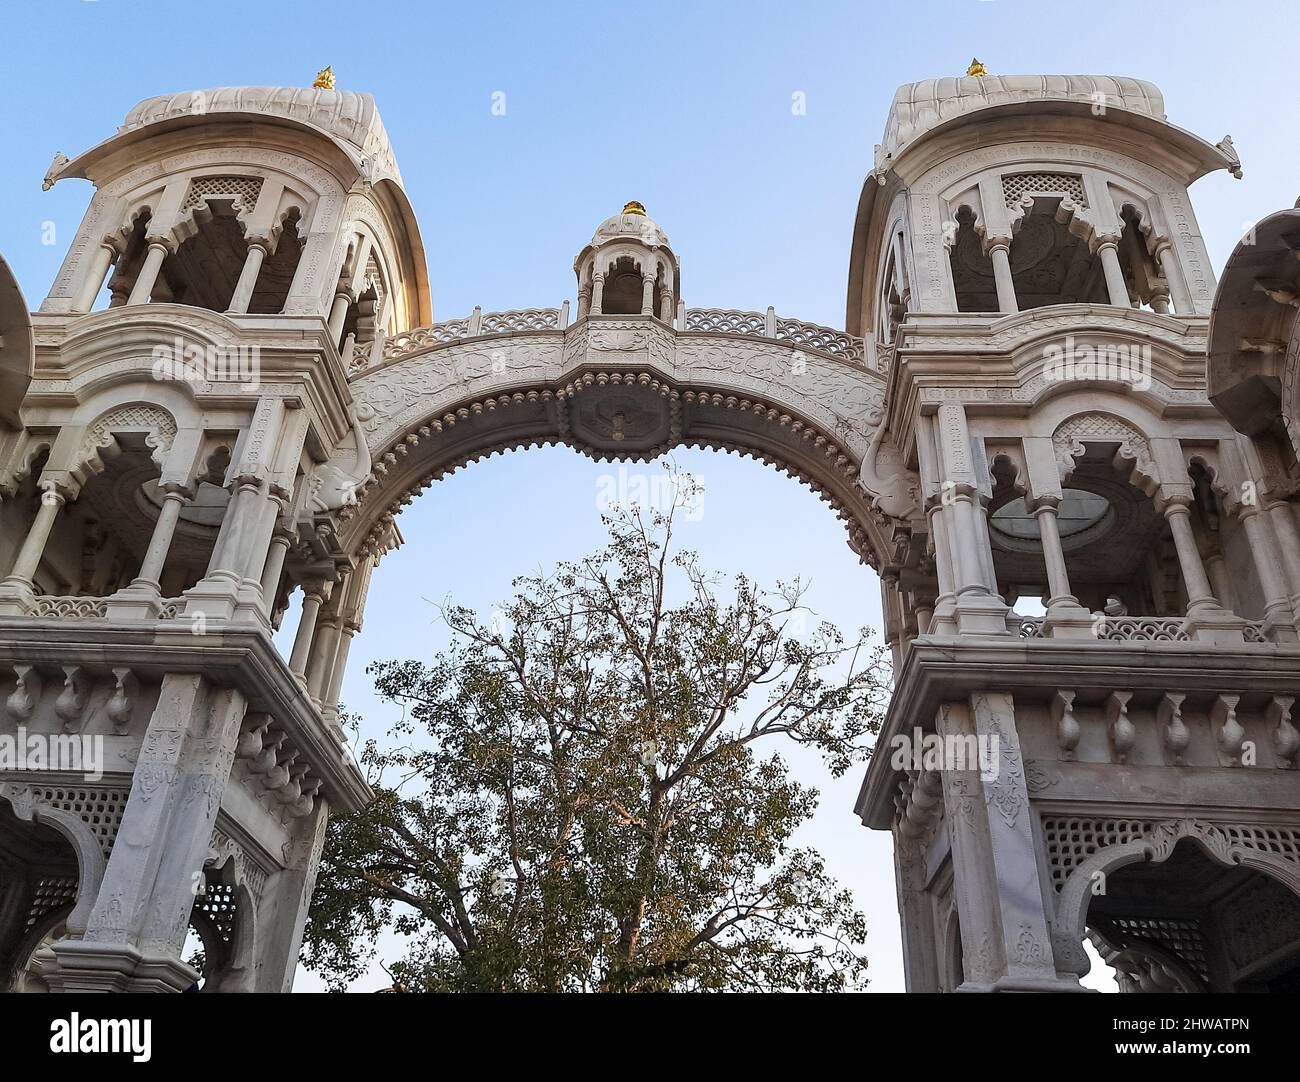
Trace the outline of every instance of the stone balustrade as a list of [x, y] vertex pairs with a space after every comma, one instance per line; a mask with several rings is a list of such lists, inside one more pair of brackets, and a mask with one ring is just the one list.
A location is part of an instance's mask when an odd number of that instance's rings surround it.
[[[865, 340], [836, 329], [799, 320], [779, 317], [770, 308], [766, 313], [723, 309], [687, 308], [681, 330], [688, 333], [722, 334], [761, 338], [786, 342], [797, 348], [842, 359], [858, 365], [866, 363]], [[556, 308], [533, 308], [483, 313], [477, 307], [469, 317], [440, 322], [396, 335], [384, 342], [382, 360], [386, 362], [426, 349], [480, 336], [563, 331], [568, 324], [568, 304]], [[357, 346], [349, 363], [350, 374], [359, 372], [369, 365], [370, 346]]]
[[[1186, 617], [1128, 616], [1118, 617], [1096, 616], [1096, 639], [1106, 641], [1193, 642], [1195, 637], [1186, 629]], [[1024, 616], [1013, 612], [1007, 618], [1008, 631], [1024, 639], [1042, 639], [1047, 637], [1044, 627], [1045, 616]], [[1271, 641], [1264, 623], [1257, 621], [1243, 621], [1242, 632], [1246, 643], [1265, 643]]]

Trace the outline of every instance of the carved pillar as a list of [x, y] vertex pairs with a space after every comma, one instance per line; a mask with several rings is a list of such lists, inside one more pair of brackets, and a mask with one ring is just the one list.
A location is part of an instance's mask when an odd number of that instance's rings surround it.
[[233, 757], [246, 702], [236, 689], [214, 687], [198, 674], [170, 674], [164, 678], [158, 704], [146, 730], [123, 819], [83, 939], [56, 942], [53, 949], [60, 963], [54, 979], [63, 991], [149, 991], [186, 990], [196, 975], [180, 958], [190, 914]]
[[16, 558], [10, 574], [3, 581], [3, 585], [29, 591], [33, 588], [33, 578], [38, 568], [51, 532], [60, 510], [69, 498], [54, 482], [43, 481], [39, 483], [42, 490], [39, 507]]
[[1300, 537], [1288, 498], [1266, 500], [1266, 510], [1277, 539], [1286, 576], [1290, 601], [1300, 628]]
[[1017, 313], [1018, 308], [1009, 256], [1010, 238], [997, 237], [986, 241], [985, 245], [992, 262], [999, 311], [1003, 313]]
[[672, 293], [670, 289], [665, 288], [662, 292], [660, 308], [660, 318], [662, 322], [672, 325], [673, 320], [673, 304]]
[[1096, 252], [1101, 261], [1110, 304], [1122, 307], [1131, 307], [1129, 292], [1124, 277], [1118, 250], [1119, 236], [1115, 234], [1103, 234], [1098, 237]]
[[352, 299], [350, 294], [345, 288], [341, 288], [336, 291], [328, 320], [328, 327], [330, 338], [337, 347], [341, 342], [344, 324]]
[[306, 668], [306, 684], [308, 695], [316, 704], [320, 705], [335, 657], [343, 621], [341, 611], [349, 590], [351, 575], [348, 571], [339, 583], [335, 584], [328, 606], [323, 612], [319, 609]]
[[1246, 534], [1263, 595], [1266, 621], [1273, 637], [1283, 636], [1290, 641], [1295, 641], [1295, 618], [1283, 572], [1283, 567], [1274, 548], [1267, 520], [1258, 506], [1242, 503], [1238, 515]]
[[653, 295], [655, 280], [653, 270], [642, 273], [642, 290], [641, 315], [650, 316], [654, 315], [653, 302]]
[[153, 236], [149, 241], [147, 254], [126, 302], [128, 306], [147, 303], [152, 295], [164, 260], [174, 249], [174, 243], [169, 239]]
[[283, 575], [284, 563], [293, 540], [292, 535], [282, 530], [276, 530], [273, 535], [269, 547], [267, 558], [263, 567], [260, 584], [268, 616], [272, 614], [280, 582]]
[[228, 527], [220, 533], [210, 560], [207, 577], [229, 580], [238, 583], [242, 582], [244, 574], [241, 557], [244, 549], [243, 540], [252, 525], [252, 520], [257, 513], [261, 502], [262, 479], [254, 473], [248, 472], [239, 474], [232, 482], [232, 493], [226, 512]]
[[254, 292], [261, 267], [269, 251], [269, 239], [262, 237], [249, 237], [248, 242], [247, 254], [227, 311], [230, 314], [243, 314], [247, 313]]
[[908, 992], [940, 992], [937, 940], [931, 900], [925, 889], [925, 852], [920, 840], [906, 837], [897, 826], [894, 832], [894, 856], [906, 985]]
[[111, 264], [118, 254], [116, 247], [108, 240], [103, 240], [96, 250], [93, 260], [87, 268], [81, 289], [75, 301], [74, 310], [78, 312], [89, 312], [102, 287]]
[[943, 774], [946, 818], [952, 843], [953, 887], [960, 919], [965, 975], [964, 991], [1078, 991], [1077, 979], [1070, 973], [1058, 973], [1049, 931], [1049, 916], [1032, 826], [1032, 814], [1010, 692], [975, 692], [968, 702], [941, 705], [937, 724], [941, 735], [977, 740], [994, 769], [983, 775], [979, 769], [953, 769], [961, 763], [947, 763]]
[[1163, 275], [1169, 287], [1174, 313], [1180, 315], [1193, 315], [1194, 309], [1190, 293], [1187, 288], [1171, 242], [1163, 240], [1157, 243], [1156, 256]]
[[306, 680], [306, 671], [321, 605], [331, 596], [334, 583], [330, 578], [319, 578], [304, 584], [304, 597], [301, 614], [290, 659], [290, 669], [299, 680], [305, 684]]
[[927, 509], [930, 532], [934, 548], [934, 562], [938, 593], [933, 612], [933, 634], [955, 634], [956, 626], [952, 616], [952, 610], [955, 604], [956, 592], [951, 547], [947, 534], [944, 507], [936, 496]]
[[1220, 551], [1206, 557], [1204, 562], [1215, 598], [1224, 609], [1235, 613], [1239, 605], [1232, 579], [1224, 556]]
[[1168, 499], [1164, 508], [1164, 514], [1172, 533], [1188, 598], [1188, 610], [1217, 607], [1217, 603], [1206, 575], [1190, 520], [1190, 498], [1180, 495]]
[[312, 813], [300, 822], [299, 833], [292, 846], [287, 866], [267, 881], [258, 909], [258, 959], [255, 969], [255, 991], [281, 993], [291, 991], [300, 951], [305, 924], [326, 834], [329, 811], [328, 801], [318, 797]]
[[137, 576], [131, 586], [141, 586], [156, 592], [161, 590], [160, 581], [182, 508], [188, 501], [190, 493], [183, 487], [174, 483], [160, 486], [163, 492], [163, 503], [147, 550]]
[[603, 311], [603, 292], [605, 280], [605, 273], [596, 271], [592, 275], [592, 291], [590, 315], [601, 315]]

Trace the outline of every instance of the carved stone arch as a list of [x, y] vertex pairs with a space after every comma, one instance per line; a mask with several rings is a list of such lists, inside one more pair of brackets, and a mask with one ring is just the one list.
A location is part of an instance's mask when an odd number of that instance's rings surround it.
[[[686, 402], [752, 414], [780, 433], [793, 429], [807, 448], [807, 457], [793, 454], [771, 441], [737, 429], [729, 437], [720, 433], [685, 437], [671, 425], [663, 441], [641, 452], [620, 453], [607, 450], [591, 455], [599, 460], [648, 460], [677, 446], [713, 449], [741, 455], [772, 466], [811, 489], [845, 523], [852, 549], [874, 567], [883, 548], [882, 533], [891, 499], [907, 498], [906, 492], [869, 493], [881, 507], [863, 502], [866, 493], [854, 492], [857, 471], [839, 447], [822, 432], [758, 402], [728, 394], [689, 391], [680, 397]], [[377, 455], [376, 468], [355, 507], [345, 507], [340, 518], [353, 521], [348, 534], [363, 545], [377, 529], [433, 483], [471, 463], [510, 450], [562, 444], [591, 453], [573, 433], [522, 432], [504, 440], [483, 443], [441, 461], [414, 477], [392, 470], [411, 453]], [[558, 396], [542, 387], [463, 404], [406, 437], [396, 447], [411, 448], [434, 433], [452, 432], [456, 426], [493, 413], [508, 414], [512, 407], [555, 401]]]
[[5, 466], [0, 471], [0, 492], [7, 498], [15, 492], [18, 488], [32, 473], [35, 463], [43, 452], [47, 453], [52, 450], [55, 436], [47, 433], [26, 430], [17, 436], [14, 448]]
[[257, 894], [247, 880], [245, 863], [232, 841], [225, 839], [214, 862], [205, 868], [208, 898], [197, 902], [190, 923], [203, 942], [206, 957], [204, 991], [219, 992], [252, 992], [254, 988], [257, 953]]
[[78, 868], [77, 900], [65, 919], [70, 934], [79, 935], [85, 932], [104, 874], [106, 863], [103, 841], [76, 811], [56, 807], [42, 797], [33, 787], [13, 782], [0, 782], [0, 796], [8, 801], [16, 817], [23, 821], [44, 823], [56, 830], [70, 843], [76, 856]]
[[195, 235], [213, 219], [212, 202], [229, 202], [239, 229], [245, 232], [265, 186], [265, 178], [262, 171], [252, 168], [222, 167], [188, 176], [187, 187], [170, 234], [178, 245]]
[[[592, 369], [585, 352], [570, 349], [559, 336], [529, 335], [443, 345], [370, 369], [354, 382], [358, 420], [371, 456], [369, 477], [360, 477], [360, 502], [341, 511], [349, 546], [361, 544], [385, 515], [392, 514], [434, 479], [490, 453], [542, 443], [566, 443], [599, 458], [648, 458], [678, 444], [706, 446], [753, 455], [799, 478], [828, 500], [848, 525], [854, 549], [874, 560], [881, 551], [889, 517], [907, 517], [915, 507], [915, 480], [897, 460], [881, 453], [883, 392], [878, 375], [809, 354], [799, 376], [789, 376], [789, 346], [771, 342], [759, 348], [719, 338], [706, 358], [679, 345], [674, 359], [671, 331], [661, 327], [601, 320], [590, 331], [580, 326], [567, 333], [600, 343], [595, 356], [612, 366]], [[772, 353], [743, 366], [745, 375], [726, 375], [720, 359], [733, 352], [748, 359], [756, 348]], [[640, 358], [635, 368], [613, 367]]]
[[120, 257], [128, 254], [128, 249], [137, 231], [142, 225], [147, 229], [148, 224], [154, 214], [163, 193], [161, 187], [150, 186], [147, 191], [124, 202], [118, 224], [103, 235], [114, 247]]
[[1024, 195], [1014, 206], [1008, 207], [1010, 227], [1013, 239], [1019, 235], [1029, 214], [1033, 211], [1039, 200], [1053, 200], [1057, 204], [1054, 216], [1056, 222], [1065, 226], [1069, 233], [1078, 238], [1094, 250], [1097, 242], [1098, 226], [1092, 213], [1085, 207], [1067, 196], [1043, 193]]
[[[990, 478], [995, 488], [998, 475], [1007, 476], [1009, 481], [1009, 499], [1026, 496], [1029, 491], [1029, 476], [1025, 456], [1021, 447], [1010, 445], [1008, 441], [985, 440], [985, 448]], [[998, 468], [1005, 463], [1005, 469]]]
[[[988, 219], [978, 185], [973, 184], [963, 188], [950, 199], [944, 200], [949, 212], [942, 226], [942, 241], [945, 252], [950, 255], [958, 237], [964, 212], [975, 234], [982, 242], [987, 233]], [[882, 255], [886, 264], [892, 249], [892, 233], [887, 235]]]
[[111, 455], [116, 446], [116, 436], [125, 433], [143, 434], [145, 444], [152, 452], [152, 460], [161, 468], [177, 434], [177, 421], [168, 410], [151, 403], [138, 402], [131, 404], [117, 406], [103, 413], [87, 427], [86, 434], [70, 471], [80, 479], [99, 473], [105, 468], [104, 455]]
[[1225, 867], [1240, 866], [1277, 880], [1300, 898], [1300, 860], [1272, 850], [1266, 843], [1254, 844], [1251, 832], [1191, 818], [1150, 823], [1140, 836], [1121, 843], [1104, 846], [1078, 863], [1066, 878], [1057, 897], [1053, 944], [1061, 970], [1085, 975], [1091, 965], [1081, 945], [1086, 932], [1087, 911], [1098, 875], [1106, 876], [1128, 865], [1145, 861], [1158, 864], [1168, 860], [1178, 843], [1185, 839], [1191, 840], [1209, 857]]
[[1084, 454], [1088, 443], [1113, 443], [1118, 445], [1116, 459], [1131, 466], [1133, 483], [1148, 495], [1153, 495], [1160, 485], [1160, 478], [1148, 439], [1127, 421], [1113, 414], [1099, 411], [1077, 413], [1060, 423], [1052, 435], [1053, 446], [1057, 462], [1062, 471], [1062, 481], [1068, 480], [1076, 459]]
[[1210, 447], [1183, 447], [1183, 460], [1189, 472], [1196, 466], [1202, 467], [1209, 479], [1211, 489], [1223, 502], [1222, 507], [1231, 508], [1240, 502], [1241, 491], [1237, 484], [1246, 477], [1238, 477], [1233, 462], [1221, 454], [1220, 446]]

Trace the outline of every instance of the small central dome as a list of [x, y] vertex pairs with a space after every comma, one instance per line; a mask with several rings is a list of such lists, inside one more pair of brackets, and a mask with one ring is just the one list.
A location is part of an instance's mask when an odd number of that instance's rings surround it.
[[592, 246], [596, 247], [616, 239], [630, 238], [650, 247], [669, 247], [668, 238], [660, 226], [647, 215], [644, 205], [638, 201], [628, 201], [621, 212], [605, 220], [597, 229], [592, 239]]
[[638, 200], [630, 200], [621, 211], [600, 224], [590, 242], [575, 259], [574, 268], [579, 284], [579, 319], [592, 315], [633, 315], [652, 316], [670, 325], [674, 320], [680, 299], [680, 266], [666, 235]]

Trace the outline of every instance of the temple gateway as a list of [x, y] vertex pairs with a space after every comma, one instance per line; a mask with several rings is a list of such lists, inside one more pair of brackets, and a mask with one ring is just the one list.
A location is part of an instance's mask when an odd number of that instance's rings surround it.
[[[908, 84], [897, 91], [854, 217], [844, 330], [776, 313], [689, 306], [677, 251], [638, 202], [605, 219], [577, 255], [575, 302], [435, 321], [420, 232], [373, 98], [332, 88], [216, 88], [141, 101], [110, 139], [70, 160], [56, 155], [45, 184], [84, 177], [95, 191], [51, 291], [34, 313], [0, 261], [0, 739], [102, 749], [102, 763], [4, 759], [0, 775], [0, 982], [24, 990], [185, 990], [197, 980], [182, 950], [191, 932], [203, 941], [205, 989], [289, 990], [328, 817], [361, 808], [372, 795], [342, 740], [337, 698], [372, 576], [397, 543], [399, 509], [446, 473], [502, 449], [561, 442], [598, 458], [650, 459], [680, 444], [742, 450], [816, 490], [880, 580], [896, 691], [855, 808], [866, 827], [892, 832], [908, 988], [918, 991], [1080, 990], [1089, 937], [1127, 991], [1296, 991], [1300, 986], [1300, 733], [1292, 716], [1300, 683], [1300, 327], [1300, 210], [1261, 221], [1215, 281], [1187, 188], [1210, 170], [1241, 171], [1230, 138], [1212, 144], [1168, 122], [1158, 88], [1139, 79], [1097, 76], [976, 75]], [[288, 658], [271, 641], [295, 590], [303, 612]], [[974, 756], [886, 754], [910, 740], [927, 748], [973, 747]]]

